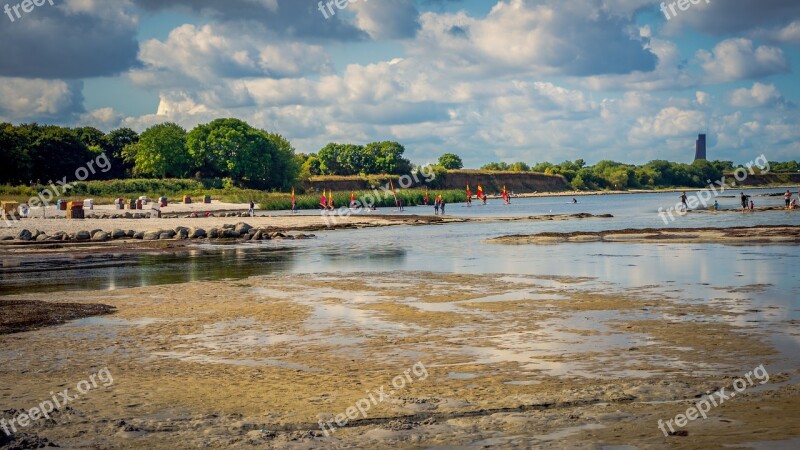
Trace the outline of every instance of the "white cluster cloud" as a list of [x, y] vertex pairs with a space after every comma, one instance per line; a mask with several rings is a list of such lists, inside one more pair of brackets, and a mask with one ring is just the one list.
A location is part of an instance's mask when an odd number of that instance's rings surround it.
[[[124, 102], [87, 112], [83, 109], [82, 83], [57, 74], [52, 80], [21, 77], [0, 78], [0, 120], [44, 120], [90, 124], [105, 129], [126, 125], [140, 131], [159, 122], [174, 121], [188, 128], [221, 117], [237, 117], [287, 136], [300, 151], [314, 152], [330, 141], [363, 142], [378, 139], [396, 139], [407, 145], [410, 158], [419, 163], [431, 162], [446, 150], [460, 153], [470, 167], [494, 160], [530, 162], [581, 158], [638, 161], [655, 159], [690, 160], [696, 133], [709, 130], [718, 148], [731, 155], [751, 149], [755, 143], [771, 142], [776, 158], [796, 150], [798, 109], [778, 89], [784, 85], [773, 79], [791, 72], [789, 54], [780, 47], [795, 42], [798, 24], [771, 13], [745, 27], [718, 6], [698, 9], [674, 24], [638, 25], [637, 12], [657, 12], [657, 4], [643, 0], [498, 0], [485, 17], [475, 17], [465, 12], [420, 12], [426, 3], [404, 0], [356, 2], [329, 20], [323, 19], [314, 2], [278, 0], [231, 0], [229, 8], [214, 0], [162, 2], [155, 0], [118, 0], [125, 7], [116, 9], [99, 0], [67, 0], [59, 14], [123, 24], [122, 30], [139, 20], [130, 8], [142, 8], [150, 13], [167, 9], [204, 16], [203, 24], [186, 23], [175, 26], [167, 36], [137, 43], [137, 62], [126, 66], [124, 79], [135, 87], [159, 94], [158, 108], [150, 114], [124, 117]], [[678, 30], [697, 26], [698, 17], [713, 25], [711, 30], [737, 30], [712, 47], [685, 56], [686, 42], [678, 42]], [[336, 67], [328, 51], [342, 52], [342, 46], [377, 48], [387, 40], [386, 58]], [[781, 0], [770, 0], [786, 13], [795, 7]], [[713, 10], [728, 19], [710, 18]], [[347, 44], [372, 39], [374, 43]]]

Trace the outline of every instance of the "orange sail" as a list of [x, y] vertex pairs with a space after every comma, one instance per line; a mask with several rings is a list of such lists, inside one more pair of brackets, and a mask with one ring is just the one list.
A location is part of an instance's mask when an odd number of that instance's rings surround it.
[[293, 211], [297, 208], [296, 207], [295, 188], [292, 185], [291, 194], [291, 201], [292, 209]]
[[484, 195], [483, 189], [481, 184], [479, 184], [477, 190], [477, 196], [480, 200], [481, 199], [485, 196]]
[[328, 205], [327, 199], [325, 191], [323, 191], [320, 201], [320, 205], [324, 208], [326, 208]]
[[334, 202], [332, 190], [329, 191], [328, 203], [328, 207], [331, 209], [335, 208], [334, 207]]

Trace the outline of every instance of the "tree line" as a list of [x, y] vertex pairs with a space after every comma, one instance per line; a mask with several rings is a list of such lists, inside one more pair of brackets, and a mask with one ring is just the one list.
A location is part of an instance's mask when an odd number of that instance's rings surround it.
[[[513, 163], [495, 162], [485, 165], [480, 169], [492, 171], [533, 172], [564, 176], [575, 190], [628, 189], [666, 187], [703, 187], [722, 178], [724, 174], [733, 172], [736, 168], [732, 161], [713, 161], [699, 160], [689, 164], [672, 162], [664, 160], [654, 160], [642, 165], [634, 165], [606, 160], [601, 161], [594, 165], [587, 165], [583, 159], [567, 161], [557, 164], [543, 162], [530, 166], [522, 162]], [[793, 161], [787, 162], [770, 162], [770, 172], [790, 172], [797, 173], [800, 169], [800, 163]]]
[[100, 175], [96, 179], [152, 178], [192, 178], [200, 180], [223, 180], [223, 185], [268, 190], [286, 190], [301, 178], [317, 175], [345, 175], [406, 174], [413, 168], [411, 162], [403, 157], [405, 149], [400, 143], [388, 141], [359, 145], [330, 143], [315, 154], [298, 154], [290, 142], [281, 135], [252, 127], [240, 119], [222, 118], [196, 127], [189, 131], [174, 123], [164, 123], [152, 126], [140, 134], [129, 128], [122, 128], [106, 133], [92, 127], [69, 128], [51, 125], [0, 123], [0, 157], [4, 162], [0, 167], [0, 184], [23, 185], [41, 184], [60, 179], [103, 152], [111, 162], [111, 170]]

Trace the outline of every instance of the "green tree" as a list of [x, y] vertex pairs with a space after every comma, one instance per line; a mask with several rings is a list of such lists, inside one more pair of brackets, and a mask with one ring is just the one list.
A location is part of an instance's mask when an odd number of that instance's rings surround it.
[[439, 157], [437, 165], [441, 166], [449, 170], [457, 170], [463, 168], [463, 162], [461, 158], [457, 155], [452, 153], [445, 153]]
[[139, 139], [139, 135], [133, 130], [129, 128], [122, 128], [111, 131], [104, 138], [103, 148], [111, 162], [112, 166], [106, 177], [113, 179], [116, 178], [124, 178], [132, 173], [133, 165], [125, 161], [123, 151], [126, 146], [137, 143]]
[[137, 176], [166, 178], [171, 177], [186, 177], [191, 173], [193, 166], [186, 145], [186, 130], [175, 123], [163, 123], [151, 127], [142, 133], [138, 142], [126, 146], [123, 151], [126, 161], [134, 164], [133, 174]]

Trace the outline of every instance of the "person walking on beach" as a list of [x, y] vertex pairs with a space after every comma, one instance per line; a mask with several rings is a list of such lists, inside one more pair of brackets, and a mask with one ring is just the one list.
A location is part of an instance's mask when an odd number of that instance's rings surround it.
[[445, 201], [442, 199], [440, 204], [441, 214], [442, 215], [446, 214], [445, 213]]
[[435, 215], [439, 215], [440, 204], [440, 200], [439, 197], [436, 197], [434, 203]]
[[688, 211], [688, 198], [685, 191], [684, 191], [680, 197], [680, 199], [682, 204], [682, 208], [684, 211]]
[[252, 217], [254, 217], [255, 211], [255, 206], [254, 201], [251, 200], [249, 206], [249, 215]]
[[786, 209], [787, 208], [789, 208], [791, 202], [791, 198], [792, 196], [788, 188], [784, 196]]

